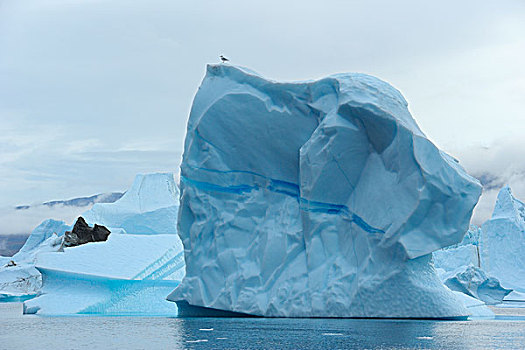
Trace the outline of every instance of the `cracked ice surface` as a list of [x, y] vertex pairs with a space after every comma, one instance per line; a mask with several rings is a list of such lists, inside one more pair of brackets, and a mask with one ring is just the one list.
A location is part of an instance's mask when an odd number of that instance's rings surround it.
[[270, 81], [242, 68], [225, 65], [209, 65], [206, 76], [195, 98], [190, 116], [181, 173], [181, 204], [178, 227], [185, 249], [186, 275], [181, 284], [168, 298], [174, 301], [185, 301], [195, 306], [266, 316], [306, 317], [455, 317], [468, 314], [451, 292], [443, 286], [430, 262], [432, 251], [461, 241], [480, 193], [481, 185], [466, 173], [454, 159], [437, 149], [423, 134], [408, 111], [406, 102], [400, 93], [385, 82], [365, 74], [339, 74], [318, 81], [298, 83], [281, 83]]

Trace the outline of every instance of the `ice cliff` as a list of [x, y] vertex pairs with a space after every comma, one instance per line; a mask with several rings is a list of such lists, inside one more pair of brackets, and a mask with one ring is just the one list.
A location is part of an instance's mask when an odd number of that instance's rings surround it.
[[520, 292], [525, 292], [525, 204], [513, 196], [510, 187], [503, 187], [499, 193], [491, 219], [485, 222], [482, 226], [483, 247], [481, 254], [481, 266], [488, 274], [497, 278], [504, 287], [513, 289]]
[[157, 174], [137, 175], [130, 189], [117, 201], [113, 203], [97, 203], [89, 210], [82, 215], [90, 225], [99, 224], [107, 227], [113, 232], [113, 228], [123, 228], [127, 233], [140, 234], [176, 234], [176, 221], [178, 209], [179, 192], [172, 173], [155, 173]]
[[417, 317], [442, 318], [463, 316], [468, 313], [451, 291], [441, 283], [431, 263], [431, 252], [462, 240], [481, 190], [479, 182], [467, 175], [458, 162], [435, 147], [425, 136], [409, 113], [405, 99], [397, 90], [379, 79], [363, 74], [340, 74], [312, 82], [282, 83], [267, 80], [246, 69], [227, 65], [210, 65], [195, 98], [189, 119], [181, 172], [181, 201], [178, 230], [185, 248], [186, 277], [168, 299], [178, 302], [182, 315], [203, 314], [218, 310], [265, 316], [292, 317]]

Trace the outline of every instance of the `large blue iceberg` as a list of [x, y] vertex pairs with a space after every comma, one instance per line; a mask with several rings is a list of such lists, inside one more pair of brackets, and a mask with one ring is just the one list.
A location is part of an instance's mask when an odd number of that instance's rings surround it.
[[379, 79], [363, 74], [340, 74], [316, 81], [289, 83], [269, 81], [247, 69], [226, 65], [211, 65], [195, 98], [189, 119], [181, 172], [181, 199], [178, 228], [185, 250], [186, 275], [181, 284], [167, 299], [178, 302], [181, 315], [213, 314], [217, 310], [270, 317], [402, 317], [445, 318], [466, 316], [468, 312], [438, 277], [431, 261], [431, 253], [440, 248], [460, 242], [468, 228], [470, 218], [481, 191], [479, 182], [465, 173], [456, 160], [436, 148], [425, 136], [409, 113], [407, 103], [399, 91]]

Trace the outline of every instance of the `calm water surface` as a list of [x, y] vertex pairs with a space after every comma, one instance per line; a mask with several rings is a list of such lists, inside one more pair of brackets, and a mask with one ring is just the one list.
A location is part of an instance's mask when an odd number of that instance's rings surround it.
[[414, 349], [525, 349], [525, 320], [454, 321], [415, 321], [330, 319], [258, 319], [190, 318], [112, 317], [52, 317], [25, 316], [11, 319], [0, 319], [0, 349], [207, 349]]

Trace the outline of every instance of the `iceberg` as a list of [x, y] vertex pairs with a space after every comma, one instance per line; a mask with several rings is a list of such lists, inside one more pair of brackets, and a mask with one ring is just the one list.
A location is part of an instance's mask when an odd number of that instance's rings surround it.
[[488, 277], [484, 271], [477, 267], [470, 265], [461, 268], [452, 276], [445, 280], [445, 284], [452, 290], [460, 292], [480, 300], [488, 304], [497, 304], [502, 303], [505, 297], [513, 291], [510, 289], [503, 288], [498, 280], [492, 277]]
[[502, 287], [498, 279], [487, 274], [481, 267], [481, 251], [484, 247], [482, 237], [482, 229], [472, 224], [461, 243], [433, 252], [433, 258], [434, 264], [442, 281], [452, 290], [463, 293], [469, 296], [480, 300], [488, 304], [498, 304], [503, 302], [503, 299], [513, 290]]
[[117, 227], [128, 233], [139, 234], [177, 234], [176, 226], [178, 210], [179, 191], [172, 173], [155, 173], [157, 174], [137, 175], [130, 189], [118, 200], [112, 203], [97, 203], [89, 210], [81, 214], [90, 226], [96, 224], [106, 226], [112, 233]]
[[[82, 215], [85, 220], [79, 218], [72, 232], [67, 232], [62, 251], [48, 254], [40, 252], [37, 257], [35, 267], [42, 275], [42, 286], [37, 297], [25, 302], [25, 313], [35, 313], [43, 315], [96, 314], [109, 315], [150, 315], [177, 316], [177, 307], [164, 299], [179, 284], [184, 274], [184, 262], [183, 247], [176, 230], [178, 206], [178, 189], [171, 174], [157, 174], [137, 175], [131, 188], [115, 203], [98, 203]], [[92, 232], [99, 229], [102, 241], [76, 245], [75, 240], [68, 243], [67, 238], [78, 237], [72, 233]], [[111, 234], [105, 228], [100, 225], [109, 227]], [[85, 221], [91, 224], [93, 228], [88, 227]], [[86, 241], [80, 236], [82, 243]]]
[[481, 239], [481, 229], [475, 225], [471, 225], [469, 229], [460, 243], [443, 248], [432, 253], [434, 265], [439, 273], [442, 280], [444, 281], [457, 273], [457, 270], [471, 265], [479, 268], [481, 265], [481, 260], [480, 253], [482, 244]]
[[50, 219], [43, 222], [33, 230], [23, 246], [13, 257], [8, 258], [9, 263], [3, 263], [0, 267], [0, 301], [5, 301], [10, 300], [15, 297], [21, 299], [31, 297], [37, 294], [42, 285], [42, 278], [40, 272], [35, 269], [34, 265], [38, 254], [44, 252], [55, 252], [61, 250], [62, 237], [58, 237], [71, 227], [60, 221]]
[[178, 285], [184, 274], [184, 262], [181, 241], [176, 235], [152, 235], [110, 234], [106, 242], [93, 242], [75, 247], [65, 248], [63, 252], [38, 254], [36, 267], [42, 275], [43, 285], [37, 297], [25, 302], [25, 313], [47, 315], [92, 314], [115, 315], [153, 315], [176, 316], [178, 311], [174, 304], [165, 300], [166, 295]]
[[181, 197], [178, 228], [185, 250], [186, 274], [180, 285], [167, 298], [176, 302], [184, 315], [208, 315], [226, 312], [273, 317], [359, 317], [448, 318], [463, 317], [469, 313], [455, 296], [440, 280], [432, 263], [431, 252], [460, 242], [468, 228], [472, 210], [480, 195], [482, 185], [466, 173], [456, 160], [438, 149], [427, 139], [410, 114], [402, 94], [385, 82], [366, 74], [339, 74], [316, 81], [285, 83], [270, 81], [245, 68], [222, 64], [208, 66], [206, 75], [195, 97], [189, 118], [181, 168]]
[[[0, 300], [7, 301], [12, 300], [25, 301], [25, 313], [36, 313], [44, 315], [94, 314], [115, 315], [154, 315], [177, 316], [177, 307], [164, 299], [179, 284], [184, 274], [184, 261], [182, 244], [176, 232], [178, 205], [178, 189], [171, 174], [148, 174], [137, 176], [133, 185], [120, 200], [113, 203], [98, 203], [82, 215], [95, 227], [90, 228], [81, 217], [73, 228], [61, 221], [47, 220], [35, 229], [19, 252], [13, 258], [16, 265], [0, 267]], [[111, 234], [107, 237], [108, 231], [99, 225], [111, 226]], [[101, 242], [87, 242], [97, 239]]]
[[500, 190], [491, 219], [482, 224], [483, 246], [481, 256], [481, 267], [488, 274], [497, 278], [504, 287], [513, 289], [519, 292], [525, 292], [525, 204], [513, 196], [510, 188], [507, 186]]
[[13, 257], [14, 261], [26, 260], [28, 256], [31, 256], [31, 261], [35, 257], [29, 252], [35, 252], [36, 248], [42, 248], [41, 244], [49, 238], [54, 235], [59, 236], [63, 236], [66, 231], [70, 230], [71, 227], [63, 221], [49, 219], [44, 221], [32, 231], [25, 243], [18, 252]]

